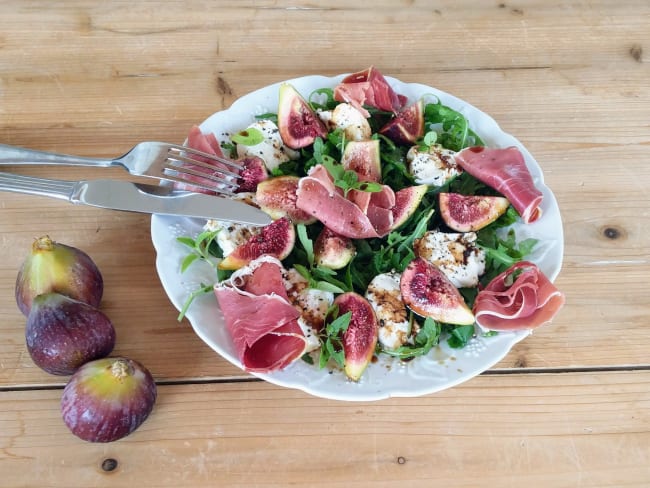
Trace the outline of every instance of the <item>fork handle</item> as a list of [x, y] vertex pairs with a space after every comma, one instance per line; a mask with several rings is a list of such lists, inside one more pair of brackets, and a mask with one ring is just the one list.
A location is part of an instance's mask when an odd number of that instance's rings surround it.
[[72, 194], [76, 188], [77, 182], [73, 181], [56, 180], [26, 176], [0, 172], [0, 191], [4, 191], [50, 197], [66, 200], [70, 200]]
[[18, 147], [0, 144], [0, 165], [52, 165], [85, 166], [108, 167], [113, 164], [111, 160], [100, 159], [96, 158], [81, 157], [70, 155], [39, 151]]

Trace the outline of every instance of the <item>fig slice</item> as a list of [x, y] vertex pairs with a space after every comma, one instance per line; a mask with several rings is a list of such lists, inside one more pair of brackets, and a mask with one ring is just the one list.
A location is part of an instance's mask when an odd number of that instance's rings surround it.
[[285, 259], [290, 253], [294, 246], [296, 234], [293, 225], [288, 218], [283, 217], [262, 228], [260, 232], [253, 235], [244, 243], [238, 246], [219, 263], [218, 268], [226, 270], [236, 270], [248, 264], [253, 260], [263, 255], [270, 255], [280, 260]]
[[456, 193], [439, 193], [439, 205], [442, 218], [447, 226], [454, 230], [461, 232], [467, 232], [480, 230], [493, 222], [498, 218], [505, 213], [510, 204], [506, 197], [490, 196], [464, 195]]
[[357, 141], [349, 141], [346, 145], [342, 156], [341, 163], [346, 170], [351, 170], [356, 172], [360, 181], [381, 182], [381, 176], [380, 147], [378, 138], [373, 140]]
[[348, 328], [343, 334], [342, 341], [345, 360], [344, 371], [347, 377], [354, 381], [358, 381], [373, 357], [378, 338], [378, 324], [374, 310], [368, 301], [362, 296], [354, 292], [348, 292], [337, 296], [333, 303], [338, 309], [339, 316], [351, 311], [351, 317]]
[[411, 145], [424, 135], [424, 108], [423, 101], [420, 99], [415, 103], [399, 112], [396, 116], [380, 129], [379, 133], [387, 137], [396, 143], [404, 145]]
[[460, 325], [473, 325], [475, 320], [473, 314], [466, 304], [462, 296], [458, 290], [438, 267], [419, 257], [410, 262], [404, 271], [400, 280], [400, 291], [406, 305], [414, 312], [423, 317], [430, 317], [439, 322]]
[[417, 185], [404, 188], [395, 193], [395, 204], [391, 211], [393, 215], [393, 221], [391, 230], [395, 230], [405, 223], [413, 214], [419, 206], [428, 188], [428, 185]]
[[109, 318], [99, 310], [92, 306], [57, 293], [45, 293], [34, 298], [25, 329], [26, 345], [33, 362], [42, 369], [50, 374], [63, 375], [73, 374], [81, 365], [88, 361], [108, 356], [114, 348], [116, 337], [115, 330]]
[[140, 363], [131, 359], [122, 357], [111, 357], [89, 362], [80, 367], [72, 376], [64, 389], [61, 401], [61, 409], [64, 422], [73, 434], [87, 442], [113, 442], [130, 434], [144, 422], [153, 409], [157, 394], [156, 384], [150, 372]]
[[244, 168], [239, 174], [239, 178], [237, 179], [238, 187], [235, 191], [236, 193], [255, 192], [260, 182], [264, 181], [269, 177], [264, 160], [258, 157], [253, 157], [249, 156], [238, 161]]
[[293, 223], [311, 224], [315, 222], [316, 218], [303, 210], [298, 208], [296, 204], [298, 184], [300, 179], [299, 177], [290, 175], [273, 177], [261, 182], [257, 185], [256, 198], [256, 202], [260, 208], [274, 219], [279, 219], [283, 217], [288, 217]]
[[314, 244], [314, 256], [316, 264], [323, 267], [335, 270], [343, 268], [351, 261], [355, 254], [356, 250], [352, 239], [338, 234], [325, 226], [318, 236]]
[[292, 149], [299, 149], [308, 146], [313, 143], [317, 136], [323, 138], [327, 136], [327, 129], [323, 123], [300, 94], [295, 89], [293, 86], [287, 83], [282, 83], [279, 88], [278, 125], [281, 137], [285, 145]]

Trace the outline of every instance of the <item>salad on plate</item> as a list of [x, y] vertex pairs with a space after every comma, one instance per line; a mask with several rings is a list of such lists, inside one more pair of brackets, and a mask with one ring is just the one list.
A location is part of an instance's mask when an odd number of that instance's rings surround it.
[[[458, 383], [490, 367], [531, 330], [551, 321], [564, 302], [564, 296], [552, 283], [562, 263], [562, 225], [553, 195], [543, 183], [540, 168], [517, 140], [502, 132], [491, 118], [454, 97], [424, 85], [402, 84], [373, 68], [336, 78], [310, 77], [283, 82], [250, 94], [189, 132], [187, 146], [239, 161], [243, 168], [234, 197], [264, 210], [275, 220], [263, 229], [222, 221], [173, 221], [155, 215], [152, 227], [160, 277], [171, 299], [207, 343], [240, 368], [278, 384], [301, 388], [316, 395], [344, 399], [370, 399], [427, 393]], [[177, 286], [194, 274], [202, 279], [191, 288]], [[203, 191], [197, 176], [195, 191]]]

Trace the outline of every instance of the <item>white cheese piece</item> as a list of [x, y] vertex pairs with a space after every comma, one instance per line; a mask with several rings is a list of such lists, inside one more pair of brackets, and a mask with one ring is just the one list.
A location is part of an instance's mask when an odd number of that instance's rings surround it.
[[316, 111], [319, 117], [331, 131], [337, 129], [342, 129], [347, 140], [361, 141], [370, 139], [372, 132], [368, 121], [359, 110], [347, 103], [341, 103], [330, 111]]
[[462, 173], [462, 169], [456, 163], [453, 151], [446, 149], [439, 145], [432, 145], [428, 151], [420, 151], [418, 146], [411, 147], [406, 156], [409, 166], [409, 170], [417, 184], [425, 184], [437, 186], [441, 186], [454, 177]]
[[273, 121], [264, 119], [250, 124], [247, 128], [254, 128], [260, 131], [264, 137], [263, 141], [255, 145], [249, 146], [242, 144], [237, 144], [237, 153], [240, 158], [249, 157], [258, 157], [263, 160], [267, 169], [272, 170], [276, 168], [281, 164], [288, 161], [299, 157], [299, 153], [285, 146], [282, 140], [278, 127]]
[[395, 349], [403, 345], [408, 341], [411, 330], [407, 310], [400, 293], [400, 274], [393, 272], [376, 275], [369, 285], [366, 294], [366, 298], [375, 311], [379, 325], [378, 340], [385, 349]]
[[485, 271], [486, 257], [484, 251], [475, 244], [477, 237], [475, 232], [461, 233], [447, 233], [436, 231], [427, 231], [414, 245], [415, 252], [420, 257], [436, 265], [450, 280], [457, 287], [474, 287], [478, 285], [479, 278]]
[[300, 275], [295, 268], [290, 268], [285, 273], [284, 277], [285, 286], [289, 300], [300, 312], [303, 323], [313, 329], [311, 335], [315, 336], [315, 340], [319, 347], [317, 334], [322, 328], [324, 324], [327, 312], [334, 299], [334, 294], [331, 292], [310, 288], [306, 279]]
[[238, 246], [247, 242], [250, 237], [259, 231], [259, 227], [250, 226], [243, 224], [226, 221], [214, 220], [207, 220], [203, 230], [214, 231], [218, 231], [215, 239], [223, 253], [224, 257], [233, 252]]

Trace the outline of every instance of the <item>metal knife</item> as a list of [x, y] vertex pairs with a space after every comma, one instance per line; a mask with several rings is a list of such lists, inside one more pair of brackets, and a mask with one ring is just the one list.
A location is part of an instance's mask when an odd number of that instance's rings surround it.
[[247, 204], [224, 197], [213, 196], [199, 193], [174, 191], [171, 187], [141, 184], [127, 181], [102, 179], [96, 180], [72, 181], [40, 178], [0, 172], [0, 191], [6, 191], [50, 197], [66, 200], [74, 204], [83, 204], [95, 207], [144, 213], [202, 218], [236, 222], [258, 226], [268, 225], [272, 220], [267, 214]]

